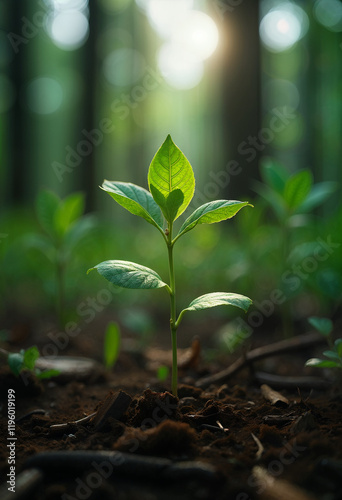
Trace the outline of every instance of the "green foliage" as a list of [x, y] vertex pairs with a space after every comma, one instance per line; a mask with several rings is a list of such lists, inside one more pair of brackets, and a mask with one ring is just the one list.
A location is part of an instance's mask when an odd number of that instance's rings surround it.
[[[155, 155], [150, 165], [148, 176], [148, 182], [150, 190], [157, 204], [160, 206], [160, 198], [155, 196], [157, 192], [164, 197], [166, 205], [170, 208], [175, 201], [175, 197], [169, 197], [172, 192], [176, 191], [179, 203], [172, 220], [176, 220], [185, 210], [189, 204], [194, 194], [195, 184], [194, 174], [191, 165], [183, 153], [173, 142], [169, 134], [166, 139]], [[167, 218], [168, 222], [172, 221]]]
[[60, 326], [63, 326], [65, 311], [65, 277], [67, 268], [71, 261], [75, 250], [80, 243], [91, 233], [95, 226], [94, 218], [90, 216], [83, 216], [85, 202], [83, 193], [78, 192], [61, 199], [55, 194], [48, 190], [43, 190], [38, 193], [35, 206], [37, 219], [43, 231], [43, 234], [39, 233], [28, 234], [24, 241], [27, 246], [36, 249], [48, 258], [55, 270], [56, 280], [56, 308]]
[[157, 372], [157, 377], [159, 381], [163, 382], [167, 379], [169, 375], [169, 371], [170, 371], [168, 367], [164, 365], [162, 365], [158, 367]]
[[[219, 200], [207, 203], [195, 210], [185, 221], [175, 238], [173, 238], [173, 226], [175, 221], [187, 208], [194, 194], [195, 182], [193, 171], [188, 160], [168, 135], [166, 139], [154, 157], [150, 165], [148, 175], [149, 192], [142, 188], [129, 183], [104, 181], [102, 188], [106, 191], [122, 206], [135, 215], [141, 216], [160, 231], [167, 246], [170, 283], [166, 284], [157, 273], [153, 270], [132, 262], [117, 260], [105, 261], [91, 268], [88, 272], [95, 269], [106, 279], [115, 285], [126, 288], [148, 289], [165, 288], [170, 295], [171, 329], [173, 358], [172, 367], [172, 392], [177, 395], [177, 347], [176, 334], [178, 327], [185, 312], [211, 308], [222, 305], [232, 305], [246, 311], [252, 301], [247, 297], [237, 294], [220, 292], [204, 295], [193, 300], [188, 307], [182, 310], [177, 318], [175, 296], [175, 278], [173, 258], [173, 250], [175, 242], [183, 235], [200, 224], [210, 224], [232, 218], [238, 211], [247, 206], [252, 206], [247, 202], [224, 200]], [[161, 219], [161, 212], [165, 219], [165, 223]]]
[[92, 270], [96, 269], [100, 275], [101, 275], [110, 282], [119, 287], [135, 289], [150, 289], [159, 288], [167, 286], [161, 279], [159, 275], [153, 270], [141, 265], [132, 262], [117, 260], [111, 260], [109, 261], [105, 261], [90, 269], [86, 272], [88, 273]]
[[[263, 234], [262, 252], [266, 256], [261, 268], [263, 274], [274, 280], [272, 287], [281, 289], [287, 298], [281, 306], [280, 310], [284, 335], [289, 336], [293, 335], [293, 327], [291, 305], [291, 299], [305, 287], [309, 287], [316, 276], [304, 273], [298, 277], [292, 270], [301, 269], [303, 260], [308, 258], [317, 260], [315, 256], [317, 249], [317, 220], [308, 213], [327, 200], [337, 188], [337, 184], [332, 182], [324, 182], [313, 184], [313, 178], [310, 169], [305, 169], [292, 173], [282, 165], [269, 158], [264, 158], [260, 168], [260, 172], [263, 182], [254, 182], [255, 190], [265, 201], [265, 218], [268, 222], [262, 226]], [[276, 215], [276, 225], [271, 225], [269, 215], [270, 211]], [[253, 267], [257, 245], [249, 245], [254, 250], [250, 260]], [[303, 276], [308, 277], [308, 280], [304, 281]]]
[[270, 159], [265, 158], [261, 166], [261, 176], [264, 183], [255, 182], [255, 191], [264, 198], [281, 221], [286, 220], [294, 214], [307, 213], [326, 201], [337, 188], [337, 184], [333, 182], [323, 182], [313, 185], [312, 172], [308, 169], [304, 169], [292, 174], [280, 164]]
[[106, 368], [108, 369], [112, 368], [115, 364], [119, 355], [121, 339], [120, 328], [116, 322], [110, 322], [107, 327], [105, 332], [104, 343], [104, 363]]
[[59, 374], [59, 370], [51, 370], [41, 371], [35, 367], [36, 362], [40, 355], [37, 346], [33, 346], [25, 350], [23, 349], [18, 353], [8, 353], [7, 360], [8, 360], [8, 364], [12, 372], [18, 377], [23, 370], [27, 370], [33, 372], [37, 378], [41, 379], [45, 379], [50, 378]]
[[323, 368], [338, 368], [342, 369], [342, 338], [339, 338], [333, 341], [331, 336], [333, 328], [333, 322], [328, 318], [310, 317], [308, 321], [317, 331], [326, 338], [331, 349], [323, 351], [323, 356], [328, 359], [312, 358], [306, 361], [305, 366]]

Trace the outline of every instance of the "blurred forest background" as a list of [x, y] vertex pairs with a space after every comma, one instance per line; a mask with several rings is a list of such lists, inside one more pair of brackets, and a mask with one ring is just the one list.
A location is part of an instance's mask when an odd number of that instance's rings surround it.
[[[56, 283], [52, 264], [26, 242], [25, 235], [40, 231], [35, 214], [35, 199], [42, 188], [48, 188], [63, 198], [77, 190], [85, 193], [86, 212], [97, 214], [93, 233], [75, 252], [66, 276], [70, 317], [77, 317], [77, 303], [105, 287], [99, 276], [86, 276], [86, 269], [105, 259], [131, 259], [166, 273], [164, 248], [158, 234], [141, 220], [123, 212], [98, 186], [105, 179], [127, 181], [147, 187], [147, 171], [151, 160], [168, 133], [192, 163], [197, 183], [192, 209], [215, 198], [250, 200], [256, 207], [221, 225], [203, 226], [179, 246], [180, 301], [192, 299], [197, 294], [218, 289], [241, 292], [259, 301], [266, 299], [290, 264], [286, 259], [296, 250], [299, 263], [314, 253], [318, 238], [339, 240], [342, 218], [340, 189], [342, 178], [342, 4], [340, 0], [23, 0], [14, 1], [0, 0], [0, 237], [2, 312], [5, 326], [13, 316], [38, 314], [53, 304]], [[294, 221], [287, 254], [277, 253], [282, 235], [269, 200], [260, 197], [261, 166], [265, 163], [284, 166], [291, 174], [309, 168], [315, 183], [330, 181], [329, 196], [306, 217]], [[301, 320], [311, 314], [336, 315], [342, 301], [341, 250], [336, 249], [325, 262], [316, 263], [294, 292], [300, 295], [292, 313]], [[115, 296], [114, 305], [148, 304], [167, 309], [167, 297], [154, 292], [123, 292]]]

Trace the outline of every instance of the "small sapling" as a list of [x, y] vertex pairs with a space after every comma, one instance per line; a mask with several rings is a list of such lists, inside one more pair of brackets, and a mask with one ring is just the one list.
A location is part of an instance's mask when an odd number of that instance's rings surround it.
[[334, 341], [332, 337], [333, 323], [329, 318], [310, 317], [309, 322], [320, 334], [326, 338], [330, 350], [325, 350], [322, 354], [327, 359], [316, 358], [312, 358], [306, 361], [305, 366], [321, 368], [337, 368], [342, 369], [342, 338], [339, 338]]
[[229, 219], [236, 215], [238, 211], [247, 206], [253, 206], [246, 202], [231, 200], [217, 200], [206, 203], [195, 210], [183, 223], [178, 231], [174, 236], [174, 224], [177, 218], [185, 211], [194, 195], [195, 183], [194, 173], [190, 164], [185, 156], [168, 135], [166, 139], [155, 155], [149, 167], [148, 176], [149, 191], [132, 183], [105, 180], [101, 188], [105, 191], [119, 204], [133, 214], [142, 217], [159, 231], [167, 247], [169, 272], [169, 283], [164, 282], [156, 271], [133, 262], [118, 260], [104, 261], [87, 271], [96, 269], [100, 275], [115, 285], [126, 288], [145, 289], [165, 288], [169, 295], [170, 301], [170, 323], [172, 343], [172, 392], [177, 397], [177, 331], [184, 314], [189, 311], [195, 311], [223, 305], [237, 306], [246, 312], [252, 302], [250, 298], [239, 294], [222, 292], [209, 293], [196, 298], [177, 315], [176, 306], [176, 284], [174, 266], [174, 246], [178, 239], [200, 224], [210, 224]]
[[36, 377], [40, 379], [46, 379], [55, 376], [59, 375], [60, 371], [53, 369], [43, 371], [36, 367], [36, 363], [40, 356], [38, 348], [35, 345], [25, 350], [23, 349], [16, 353], [11, 353], [3, 349], [0, 349], [0, 355], [6, 358], [9, 366], [11, 370], [14, 375], [19, 376], [22, 371], [29, 371], [35, 374]]
[[54, 192], [47, 190], [41, 190], [37, 196], [35, 205], [37, 218], [44, 234], [37, 233], [26, 235], [25, 244], [40, 251], [51, 263], [55, 271], [55, 277], [56, 283], [55, 288], [56, 310], [60, 328], [64, 326], [65, 314], [66, 277], [69, 264], [71, 263], [75, 248], [95, 227], [95, 220], [93, 216], [83, 215], [85, 202], [84, 198], [84, 194], [79, 192], [74, 193], [61, 200]]

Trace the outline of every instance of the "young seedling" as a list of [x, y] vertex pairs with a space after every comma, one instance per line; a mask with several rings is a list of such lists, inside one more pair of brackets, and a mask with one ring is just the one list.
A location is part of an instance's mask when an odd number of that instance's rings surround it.
[[[300, 225], [305, 226], [308, 222], [304, 215], [309, 213], [314, 209], [326, 201], [337, 188], [337, 183], [328, 181], [316, 183], [314, 185], [312, 173], [309, 169], [303, 169], [296, 172], [292, 173], [282, 165], [270, 159], [265, 159], [261, 166], [260, 171], [263, 183], [255, 181], [254, 186], [256, 192], [263, 197], [271, 210], [275, 213], [280, 231], [279, 238], [280, 243], [279, 268], [282, 275], [286, 268], [287, 261], [292, 249], [291, 241], [293, 234], [294, 228]], [[291, 318], [290, 302], [286, 300], [281, 308], [283, 328], [285, 336], [291, 336], [293, 332], [293, 326]], [[297, 217], [301, 215], [301, 220]]]
[[332, 337], [333, 323], [329, 318], [309, 317], [309, 323], [326, 338], [327, 342], [329, 346], [329, 350], [325, 350], [322, 354], [328, 359], [312, 358], [306, 361], [305, 366], [315, 367], [322, 368], [337, 368], [342, 369], [342, 338], [337, 339], [333, 341]]
[[121, 338], [120, 329], [116, 322], [110, 322], [107, 327], [105, 332], [104, 343], [104, 363], [106, 368], [108, 369], [112, 368], [115, 364], [117, 360], [119, 354]]
[[23, 349], [16, 353], [11, 353], [3, 349], [0, 349], [0, 355], [6, 358], [9, 366], [11, 370], [14, 375], [19, 376], [22, 371], [26, 370], [31, 372], [35, 374], [37, 378], [41, 379], [45, 379], [50, 378], [59, 374], [59, 371], [54, 369], [42, 371], [38, 368], [35, 367], [36, 363], [40, 356], [38, 348], [35, 345], [25, 350]]
[[94, 220], [92, 216], [83, 216], [84, 208], [84, 197], [83, 193], [73, 193], [62, 200], [50, 190], [41, 190], [36, 199], [36, 214], [40, 225], [45, 234], [30, 234], [26, 239], [26, 244], [39, 250], [43, 255], [47, 257], [54, 267], [56, 279], [56, 308], [59, 326], [63, 328], [65, 317], [65, 280], [67, 268], [71, 261], [76, 246], [95, 226]]
[[184, 309], [177, 316], [176, 305], [176, 286], [174, 266], [174, 246], [178, 239], [200, 224], [209, 224], [232, 218], [238, 211], [247, 206], [253, 206], [246, 202], [227, 200], [217, 200], [206, 203], [195, 210], [184, 222], [174, 237], [174, 222], [185, 210], [193, 197], [195, 186], [195, 179], [191, 165], [185, 156], [168, 135], [165, 141], [159, 149], [151, 162], [148, 173], [148, 179], [149, 191], [131, 183], [104, 180], [102, 187], [116, 202], [133, 214], [142, 217], [159, 231], [167, 247], [169, 272], [169, 283], [164, 282], [156, 271], [133, 262], [118, 260], [105, 261], [88, 270], [96, 269], [100, 275], [115, 285], [126, 288], [146, 289], [165, 288], [170, 298], [170, 323], [172, 343], [172, 392], [177, 397], [177, 330], [185, 313], [189, 311], [195, 311], [223, 305], [230, 305], [238, 307], [246, 312], [252, 302], [248, 297], [238, 294], [222, 292], [209, 293], [196, 298]]

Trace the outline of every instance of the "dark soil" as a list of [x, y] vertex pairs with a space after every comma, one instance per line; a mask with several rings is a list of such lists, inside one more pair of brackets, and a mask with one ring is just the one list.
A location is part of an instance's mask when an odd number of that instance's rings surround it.
[[[276, 388], [288, 401], [271, 404], [263, 395], [250, 370], [244, 369], [224, 384], [210, 386], [204, 389], [195, 386], [197, 378], [219, 369], [219, 365], [207, 365], [202, 361], [184, 364], [185, 368], [181, 370], [178, 399], [169, 393], [169, 381], [159, 383], [150, 367], [154, 357], [162, 356], [161, 351], [151, 350], [139, 355], [122, 351], [114, 369], [109, 372], [99, 369], [83, 380], [47, 380], [39, 382], [33, 377], [15, 378], [4, 365], [0, 372], [2, 401], [0, 427], [1, 437], [0, 460], [3, 488], [1, 498], [6, 498], [8, 465], [7, 388], [15, 389], [16, 415], [15, 468], [17, 493], [20, 489], [19, 476], [27, 467], [38, 469], [40, 481], [36, 486], [34, 478], [22, 487], [30, 500], [161, 499], [287, 499], [299, 500], [312, 499], [335, 500], [342, 498], [342, 398], [337, 386], [332, 385], [328, 390], [306, 390]], [[315, 353], [308, 351], [265, 360], [256, 367], [279, 374], [300, 375], [305, 360]], [[76, 342], [62, 355], [80, 353], [91, 358], [99, 356], [90, 338], [84, 337], [81, 346]], [[124, 392], [122, 405], [114, 403], [119, 390]], [[96, 416], [78, 424], [72, 423], [95, 412]], [[50, 426], [70, 423], [62, 428]], [[8, 498], [16, 498], [10, 491]], [[50, 453], [41, 457], [42, 452]]]

